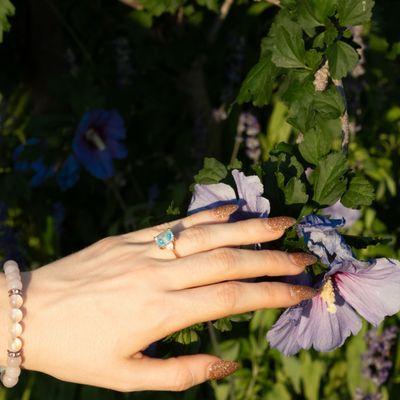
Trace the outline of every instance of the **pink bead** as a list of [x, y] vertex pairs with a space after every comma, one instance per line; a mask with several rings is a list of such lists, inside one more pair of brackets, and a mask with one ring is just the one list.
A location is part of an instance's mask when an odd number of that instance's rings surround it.
[[7, 360], [7, 366], [15, 367], [19, 367], [21, 365], [22, 361], [21, 355], [17, 357], [8, 357]]
[[20, 338], [16, 337], [12, 338], [10, 338], [8, 344], [8, 349], [11, 351], [16, 352], [20, 350], [21, 350], [22, 346], [22, 341]]
[[14, 386], [16, 385], [18, 381], [18, 377], [15, 377], [9, 376], [5, 374], [3, 377], [2, 382], [4, 386], [9, 388]]
[[17, 294], [14, 294], [9, 297], [9, 304], [12, 306], [10, 307], [19, 308], [23, 305], [23, 300], [22, 296]]
[[14, 271], [19, 271], [19, 269], [18, 265], [15, 261], [11, 260], [9, 260], [5, 262], [3, 267], [4, 271], [6, 274]]
[[22, 282], [19, 280], [14, 279], [7, 282], [7, 288], [10, 289], [22, 289]]
[[21, 324], [17, 322], [16, 322], [12, 324], [11, 329], [11, 333], [13, 337], [19, 337], [22, 333], [22, 331], [23, 329]]
[[17, 366], [15, 367], [7, 367], [5, 375], [12, 377], [18, 378], [21, 372], [21, 369]]
[[21, 309], [17, 308], [12, 308], [10, 311], [10, 318], [11, 318], [13, 322], [19, 322], [21, 321], [23, 317], [23, 313], [22, 313]]

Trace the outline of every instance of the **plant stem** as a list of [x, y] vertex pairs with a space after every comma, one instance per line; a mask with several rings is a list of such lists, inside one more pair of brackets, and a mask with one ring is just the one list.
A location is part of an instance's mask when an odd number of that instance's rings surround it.
[[218, 356], [222, 355], [221, 354], [221, 352], [217, 336], [215, 330], [215, 329], [211, 321], [208, 321], [207, 324], [208, 331], [210, 339], [213, 349], [214, 353]]
[[243, 132], [238, 132], [236, 136], [235, 137], [234, 147], [233, 148], [230, 160], [230, 164], [233, 164], [235, 160], [237, 158], [241, 143], [243, 142]]
[[226, 18], [234, 1], [235, 0], [225, 0], [220, 9], [220, 12], [218, 18], [215, 22], [212, 28], [208, 37], [208, 42], [213, 43], [214, 42], [223, 22]]

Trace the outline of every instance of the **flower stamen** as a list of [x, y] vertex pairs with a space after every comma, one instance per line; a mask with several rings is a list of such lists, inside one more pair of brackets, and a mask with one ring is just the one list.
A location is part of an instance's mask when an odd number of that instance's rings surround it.
[[327, 280], [322, 288], [320, 295], [321, 297], [325, 302], [327, 306], [327, 311], [332, 314], [336, 313], [337, 309], [335, 302], [335, 293], [331, 278], [327, 278], [329, 279]]
[[104, 142], [96, 130], [90, 128], [86, 131], [85, 136], [88, 141], [92, 142], [96, 148], [102, 151], [106, 149], [106, 146]]

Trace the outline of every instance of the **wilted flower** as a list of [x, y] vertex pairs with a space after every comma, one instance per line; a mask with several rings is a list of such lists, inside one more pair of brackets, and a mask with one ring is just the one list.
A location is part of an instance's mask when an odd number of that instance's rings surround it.
[[312, 347], [319, 351], [329, 351], [341, 346], [349, 335], [357, 333], [361, 328], [361, 321], [356, 311], [376, 327], [386, 316], [396, 314], [400, 308], [400, 262], [392, 259], [381, 258], [365, 262], [357, 260], [343, 238], [335, 229], [344, 225], [344, 220], [331, 220], [323, 216], [309, 215], [302, 220], [298, 227], [299, 236], [303, 237], [310, 251], [319, 257], [322, 262], [329, 267], [327, 272], [316, 278], [316, 282], [309, 285], [319, 289], [319, 294], [312, 299], [304, 301], [298, 305], [287, 309], [268, 333], [267, 337], [272, 347], [276, 347], [286, 355], [293, 355], [302, 348], [307, 349]]
[[333, 219], [339, 219], [343, 218], [345, 221], [344, 228], [348, 228], [353, 225], [356, 221], [360, 219], [361, 215], [361, 211], [359, 210], [353, 209], [346, 207], [342, 204], [339, 199], [336, 203], [322, 210], [322, 214], [329, 216]]
[[212, 184], [196, 184], [194, 188], [194, 193], [188, 210], [189, 214], [211, 208], [226, 204], [239, 204], [239, 209], [231, 216], [232, 220], [237, 220], [246, 219], [252, 217], [268, 217], [270, 210], [270, 204], [268, 199], [262, 197], [264, 189], [259, 177], [255, 175], [251, 176], [245, 176], [244, 173], [235, 169], [231, 172], [235, 182], [238, 195], [236, 195], [235, 190], [230, 186], [224, 183]]
[[122, 141], [126, 136], [124, 123], [122, 118], [118, 112], [114, 110], [110, 111], [104, 110], [94, 110], [85, 113], [77, 129], [73, 142], [73, 149], [77, 158], [91, 174], [100, 179], [106, 179], [112, 177], [114, 173], [113, 159], [121, 159], [127, 156], [127, 151]]
[[379, 335], [376, 329], [370, 330], [366, 335], [366, 341], [368, 348], [366, 352], [362, 355], [363, 373], [366, 377], [370, 378], [377, 386], [381, 386], [387, 381], [393, 364], [391, 358], [391, 350], [397, 338], [398, 333], [398, 329], [395, 325], [387, 328]]

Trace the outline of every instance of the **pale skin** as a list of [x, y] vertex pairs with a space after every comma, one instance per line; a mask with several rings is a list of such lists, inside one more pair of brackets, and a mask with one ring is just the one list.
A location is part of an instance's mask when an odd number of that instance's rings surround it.
[[[176, 357], [163, 360], [145, 356], [141, 352], [152, 343], [192, 324], [209, 321], [235, 314], [273, 307], [287, 307], [299, 303], [305, 296], [292, 285], [276, 282], [241, 282], [242, 279], [266, 276], [297, 275], [304, 270], [306, 262], [300, 263], [287, 253], [278, 251], [241, 249], [237, 246], [276, 240], [284, 234], [284, 229], [271, 229], [264, 219], [254, 219], [233, 223], [227, 223], [229, 216], [209, 210], [168, 224], [104, 239], [78, 252], [35, 270], [21, 273], [23, 286], [23, 360], [21, 368], [43, 372], [62, 380], [107, 388], [123, 392], [150, 390], [182, 391], [210, 379], [210, 366], [221, 359], [213, 355], [204, 354]], [[0, 274], [0, 365], [6, 365], [6, 350], [9, 336], [9, 307], [5, 277]], [[176, 249], [181, 258], [177, 258], [170, 250], [156, 248], [154, 236], [170, 226], [177, 236]]]

